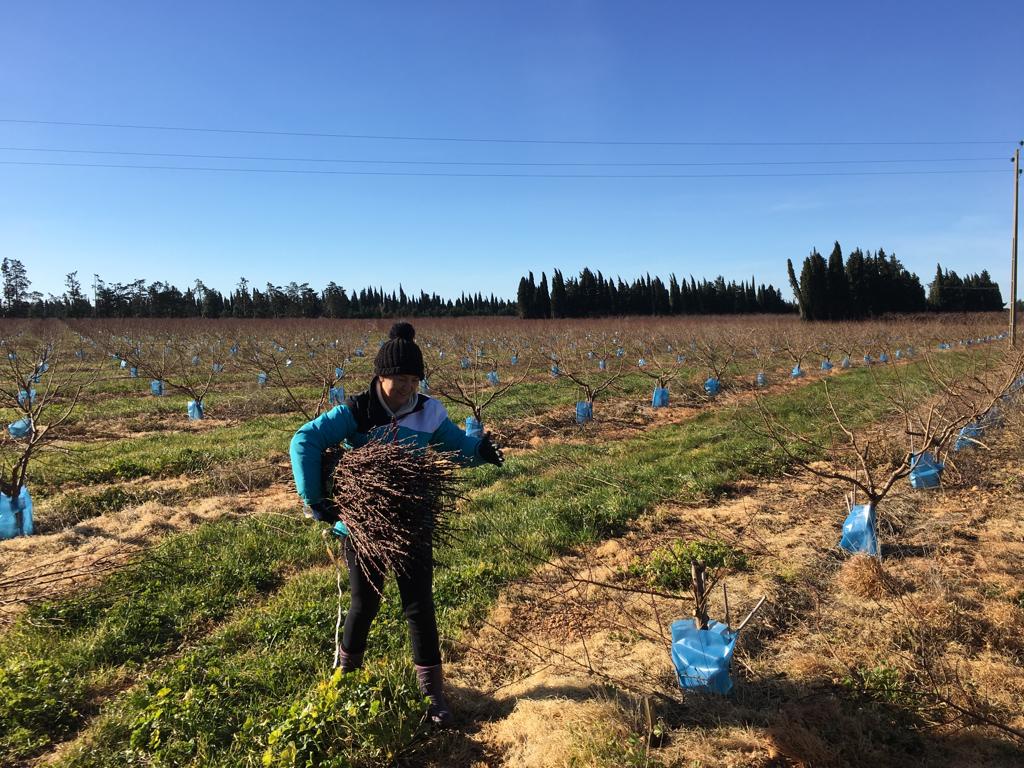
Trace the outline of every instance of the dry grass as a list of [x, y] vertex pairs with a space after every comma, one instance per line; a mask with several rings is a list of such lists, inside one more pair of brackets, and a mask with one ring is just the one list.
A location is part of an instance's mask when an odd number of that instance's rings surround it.
[[[298, 507], [293, 491], [285, 486], [276, 486], [256, 496], [214, 496], [172, 505], [151, 501], [110, 514], [99, 516], [54, 533], [16, 538], [0, 542], [0, 571], [10, 583], [0, 580], [0, 624], [6, 623], [28, 603], [58, 597], [94, 583], [109, 570], [105, 565], [122, 563], [171, 533], [192, 529], [204, 522], [218, 519], [226, 515], [264, 512]], [[34, 573], [38, 578], [14, 583], [18, 575]], [[164, 482], [187, 484], [187, 478]]]
[[878, 600], [893, 591], [895, 587], [894, 580], [884, 569], [880, 559], [862, 554], [856, 554], [844, 562], [838, 574], [837, 583], [840, 589], [850, 595], [863, 599]]
[[502, 749], [504, 765], [522, 768], [575, 768], [579, 766], [599, 766], [618, 767], [621, 754], [617, 746], [626, 744], [635, 735], [632, 724], [623, 709], [612, 700], [599, 698], [577, 701], [565, 698], [541, 699], [520, 699], [509, 716], [495, 725], [490, 737]]

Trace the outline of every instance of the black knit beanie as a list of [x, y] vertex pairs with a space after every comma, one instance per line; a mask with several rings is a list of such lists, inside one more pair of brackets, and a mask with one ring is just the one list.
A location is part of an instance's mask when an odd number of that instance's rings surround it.
[[374, 371], [376, 376], [415, 375], [422, 380], [425, 374], [422, 352], [414, 341], [415, 331], [412, 325], [406, 322], [400, 322], [393, 325], [389, 333], [389, 340], [379, 349], [374, 362]]

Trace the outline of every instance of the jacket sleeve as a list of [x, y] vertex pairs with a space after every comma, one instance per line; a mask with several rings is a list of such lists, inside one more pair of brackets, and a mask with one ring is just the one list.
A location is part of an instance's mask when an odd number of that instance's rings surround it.
[[478, 466], [486, 463], [479, 457], [478, 448], [483, 439], [469, 436], [461, 429], [446, 415], [444, 419], [431, 436], [430, 443], [460, 454], [458, 458], [464, 466]]
[[322, 500], [323, 494], [321, 472], [323, 451], [329, 447], [339, 444], [354, 434], [356, 430], [355, 420], [346, 404], [334, 408], [302, 426], [293, 437], [290, 444], [290, 455], [293, 474], [297, 491], [307, 505]]

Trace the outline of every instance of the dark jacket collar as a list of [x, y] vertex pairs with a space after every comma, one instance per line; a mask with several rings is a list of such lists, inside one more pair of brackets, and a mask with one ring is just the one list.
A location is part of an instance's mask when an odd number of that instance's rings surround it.
[[[361, 433], [365, 433], [376, 427], [392, 424], [392, 418], [382, 405], [377, 395], [378, 376], [374, 376], [367, 390], [348, 398], [346, 404], [356, 420], [357, 430]], [[402, 416], [399, 420], [424, 408], [426, 402], [429, 398], [421, 393], [416, 393], [417, 401], [411, 412]]]

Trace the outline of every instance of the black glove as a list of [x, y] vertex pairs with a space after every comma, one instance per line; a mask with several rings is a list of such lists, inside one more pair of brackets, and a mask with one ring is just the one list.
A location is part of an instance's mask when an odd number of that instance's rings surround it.
[[328, 499], [322, 499], [322, 500], [306, 506], [307, 513], [314, 519], [323, 522], [332, 523], [337, 522], [340, 518], [340, 510], [334, 502]]
[[502, 450], [491, 441], [490, 433], [485, 433], [479, 446], [478, 451], [479, 456], [487, 462], [500, 466], [504, 464], [504, 458]]

